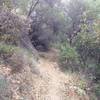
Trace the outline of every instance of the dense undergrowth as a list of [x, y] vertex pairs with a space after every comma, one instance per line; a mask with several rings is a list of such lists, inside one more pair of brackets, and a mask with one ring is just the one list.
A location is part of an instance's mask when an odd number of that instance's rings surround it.
[[[0, 15], [0, 65], [3, 65], [2, 64], [11, 66], [12, 71], [11, 73], [21, 72], [24, 68], [25, 65], [33, 67], [32, 63], [31, 58], [35, 58], [33, 60], [38, 59], [35, 57], [40, 51], [45, 53], [48, 52], [52, 48], [56, 49], [59, 56], [57, 56], [57, 62], [59, 65], [59, 70], [65, 73], [71, 72], [69, 73], [76, 73], [85, 77], [86, 80], [83, 79], [78, 82], [80, 85], [79, 87], [86, 91], [90, 96], [93, 100], [99, 100], [100, 98], [100, 44], [100, 21], [99, 23], [100, 17], [99, 9], [100, 4], [99, 0], [95, 1], [87, 0], [89, 1], [83, 0], [85, 1], [75, 0], [70, 0], [68, 4], [67, 5], [55, 0], [47, 1], [49, 0], [37, 1], [36, 4], [36, 8], [35, 9], [33, 5], [35, 4], [34, 0], [33, 1], [32, 7], [30, 7], [30, 15], [26, 16], [28, 14], [29, 6], [30, 2], [25, 0], [25, 4], [22, 3], [24, 2], [17, 1], [18, 4], [14, 3], [15, 4], [12, 4], [8, 1], [2, 0], [2, 2], [0, 2]], [[19, 9], [20, 7], [21, 11], [22, 12], [19, 12], [17, 16], [16, 11], [17, 7]], [[16, 7], [15, 8], [10, 6], [10, 5], [16, 5]], [[4, 79], [2, 82], [2, 75], [1, 77], [1, 84], [3, 84]], [[97, 5], [95, 6], [95, 8], [93, 4]], [[19, 5], [24, 4], [22, 6]], [[93, 93], [93, 97], [91, 97], [92, 95]], [[37, 49], [38, 51], [35, 50]]]

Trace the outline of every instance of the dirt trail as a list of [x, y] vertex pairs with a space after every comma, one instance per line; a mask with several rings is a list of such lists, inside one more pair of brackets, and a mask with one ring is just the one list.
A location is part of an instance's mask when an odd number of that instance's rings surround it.
[[58, 66], [56, 62], [50, 62], [49, 60], [45, 59], [40, 59], [40, 65], [39, 69], [40, 71], [40, 75], [43, 79], [47, 81], [47, 86], [48, 84], [47, 89], [46, 96], [43, 98], [46, 98], [42, 100], [65, 100], [63, 95], [63, 99], [62, 97], [62, 93], [61, 90], [64, 85], [64, 82], [62, 82], [61, 76], [60, 77], [58, 76], [61, 75], [61, 71], [60, 73], [58, 67]]
[[[80, 99], [81, 98], [77, 96], [79, 95], [74, 91], [75, 90], [71, 88], [75, 87], [70, 85], [72, 85], [70, 81], [70, 77], [65, 75], [64, 73], [60, 71], [58, 65], [57, 61], [52, 58], [56, 58], [50, 53], [51, 54], [46, 54], [45, 52], [45, 56], [47, 57], [44, 57], [40, 58], [38, 68], [40, 72], [39, 71], [40, 75], [41, 78], [43, 80], [39, 82], [38, 80], [37, 82], [36, 88], [37, 94], [36, 92], [37, 96], [36, 95], [37, 99], [34, 100], [88, 100], [89, 100], [86, 96], [85, 99], [83, 97]], [[52, 55], [51, 59], [50, 56], [50, 55]]]
[[[29, 58], [23, 58], [24, 64], [25, 64], [23, 68], [20, 73], [17, 73], [11, 74], [12, 69], [10, 68], [13, 66], [1, 65], [0, 66], [0, 75], [2, 75], [5, 77], [6, 77], [7, 82], [9, 82], [9, 87], [8, 91], [12, 93], [11, 94], [10, 99], [6, 99], [9, 100], [90, 100], [87, 95], [85, 91], [83, 90], [78, 86], [77, 85], [77, 80], [81, 80], [76, 76], [68, 73], [69, 74], [64, 74], [64, 73], [60, 71], [59, 66], [57, 62], [58, 60], [57, 61], [58, 56], [56, 52], [55, 51], [51, 51], [47, 53], [42, 53], [40, 57], [39, 62], [34, 62], [34, 59], [29, 59], [33, 62], [29, 63], [28, 61], [28, 64], [26, 63]], [[2, 100], [1, 98], [0, 100]], [[25, 59], [27, 60], [24, 60]]]

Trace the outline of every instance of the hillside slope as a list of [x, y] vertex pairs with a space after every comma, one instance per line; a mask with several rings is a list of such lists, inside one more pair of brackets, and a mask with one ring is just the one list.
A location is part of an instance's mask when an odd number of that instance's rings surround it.
[[[58, 65], [57, 60], [52, 59], [57, 57], [53, 54], [53, 56], [51, 51], [47, 53], [43, 53], [41, 58], [40, 56], [38, 61], [37, 61], [32, 57], [29, 58], [29, 54], [28, 56], [25, 52], [21, 58], [20, 60], [18, 57], [19, 57], [18, 54], [15, 54], [14, 59], [16, 56], [16, 59], [13, 60], [15, 60], [23, 62], [23, 69], [18, 72], [13, 72], [12, 74], [12, 67], [14, 66], [4, 64], [0, 64], [0, 100], [90, 100], [88, 96], [84, 90], [78, 87], [77, 83], [79, 79], [78, 80], [79, 76], [75, 75], [67, 74], [66, 75], [62, 72], [59, 70], [59, 66]], [[50, 56], [52, 54], [51, 59]], [[18, 66], [22, 67], [21, 65]]]

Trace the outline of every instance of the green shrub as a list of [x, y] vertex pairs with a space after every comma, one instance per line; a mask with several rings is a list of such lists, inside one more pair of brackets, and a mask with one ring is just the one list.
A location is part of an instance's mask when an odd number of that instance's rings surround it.
[[76, 66], [77, 68], [78, 66], [77, 67], [78, 61], [78, 55], [75, 49], [76, 48], [71, 47], [68, 43], [61, 43], [60, 45], [59, 43], [59, 47], [58, 45], [60, 52], [60, 54], [59, 59], [63, 70], [64, 67], [64, 69], [77, 70]]
[[0, 56], [7, 55], [12, 55], [17, 48], [17, 47], [11, 45], [1, 44], [0, 45]]
[[90, 73], [97, 79], [95, 80], [100, 80], [100, 41], [97, 41], [97, 37], [92, 34], [87, 33], [87, 35], [85, 32], [84, 34], [78, 35], [76, 41], [76, 49], [80, 57], [81, 65], [84, 67], [82, 67], [85, 73], [86, 71], [87, 74]]
[[67, 58], [65, 59], [69, 60], [67, 59], [74, 60], [77, 58], [77, 54], [74, 48], [72, 48], [69, 44], [65, 43], [63, 43], [62, 45], [61, 43], [60, 49], [62, 58]]
[[27, 65], [28, 65], [33, 62], [32, 59], [33, 57], [31, 52], [26, 50], [27, 49], [25, 49], [11, 45], [4, 44], [0, 44], [0, 63], [8, 66], [11, 68], [11, 72], [12, 74], [15, 73], [20, 72], [23, 68], [24, 67]]
[[[2, 64], [6, 64], [10, 66], [12, 70], [12, 72], [17, 72], [21, 70], [23, 64], [23, 60], [22, 56], [23, 52], [22, 54], [18, 52], [21, 50], [19, 48], [12, 45], [0, 44], [0, 56], [1, 60], [0, 58], [1, 61], [0, 61]], [[19, 56], [20, 54], [20, 58]]]
[[94, 89], [95, 95], [97, 96], [98, 100], [100, 99], [100, 82], [98, 85], [97, 83]]

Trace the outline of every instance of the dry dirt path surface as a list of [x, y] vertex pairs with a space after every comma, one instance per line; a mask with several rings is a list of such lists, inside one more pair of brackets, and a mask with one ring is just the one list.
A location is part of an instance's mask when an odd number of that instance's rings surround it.
[[[62, 74], [59, 72], [59, 69], [57, 69], [57, 65], [56, 62], [51, 62], [47, 60], [41, 59], [40, 64], [40, 66], [43, 66], [39, 68], [40, 70], [41, 77], [46, 80], [48, 80], [47, 84], [48, 84], [46, 95], [44, 100], [65, 100], [63, 94], [64, 94], [64, 90], [63, 93], [62, 95], [61, 89], [62, 89], [64, 85], [64, 81], [63, 83], [61, 77], [58, 76]], [[62, 97], [63, 95], [63, 99]]]
[[[38, 66], [40, 76], [42, 80], [43, 81], [37, 81], [36, 88], [36, 92], [37, 90], [35, 100], [88, 100], [90, 99], [86, 96], [85, 92], [77, 87], [73, 86], [73, 83], [71, 83], [71, 79], [70, 76], [65, 75], [64, 73], [59, 70], [58, 64], [56, 60], [55, 61], [54, 57], [55, 59], [54, 54], [50, 53], [45, 54], [47, 53], [43, 54], [43, 56], [46, 56], [41, 58], [40, 58], [39, 62], [40, 62]], [[80, 92], [85, 96], [78, 96], [80, 95], [76, 92]]]

